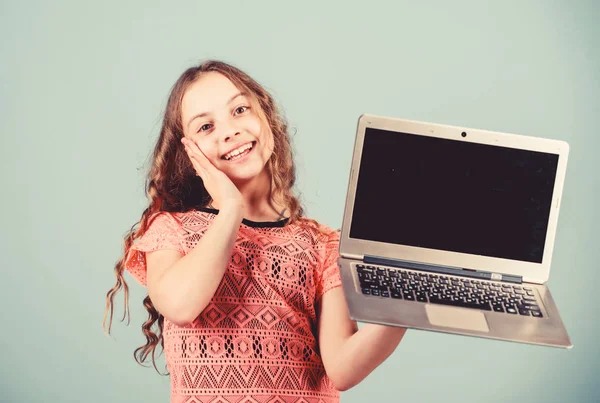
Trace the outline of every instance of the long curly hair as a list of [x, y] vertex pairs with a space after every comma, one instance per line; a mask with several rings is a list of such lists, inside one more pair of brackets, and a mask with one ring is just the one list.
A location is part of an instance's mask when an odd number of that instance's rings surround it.
[[[156, 212], [183, 212], [209, 205], [211, 198], [200, 179], [197, 175], [180, 141], [183, 136], [183, 128], [181, 118], [182, 100], [187, 88], [207, 72], [217, 72], [228, 78], [240, 91], [248, 93], [250, 100], [261, 119], [272, 131], [274, 143], [273, 153], [265, 166], [271, 178], [271, 200], [287, 208], [290, 224], [297, 221], [320, 229], [316, 221], [303, 217], [303, 209], [298, 199], [292, 192], [296, 177], [287, 123], [278, 110], [273, 98], [266, 89], [248, 75], [236, 67], [220, 61], [210, 60], [184, 71], [172, 87], [166, 106], [159, 137], [154, 149], [145, 188], [149, 203], [142, 215], [140, 221], [133, 225], [124, 238], [124, 254], [114, 267], [116, 283], [106, 296], [106, 308], [103, 321], [103, 330], [110, 335], [114, 311], [114, 297], [122, 289], [124, 293], [124, 313], [122, 321], [131, 319], [128, 305], [129, 289], [123, 275], [126, 258], [134, 241], [145, 233], [151, 224], [150, 219]], [[148, 318], [141, 327], [147, 343], [134, 351], [134, 359], [142, 366], [151, 354], [153, 366], [157, 371], [155, 357], [156, 350], [159, 343], [164, 351], [163, 328], [164, 318], [155, 308], [149, 296], [145, 296], [143, 303], [148, 313]]]

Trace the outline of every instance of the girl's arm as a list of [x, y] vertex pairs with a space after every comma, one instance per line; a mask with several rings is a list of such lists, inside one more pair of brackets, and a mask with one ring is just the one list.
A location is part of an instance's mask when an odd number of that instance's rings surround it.
[[394, 351], [406, 332], [406, 328], [391, 327], [372, 324], [366, 324], [359, 329], [355, 321], [351, 321], [342, 287], [337, 287], [325, 293], [321, 298], [318, 308], [318, 329], [319, 345], [326, 372], [336, 388], [341, 391], [349, 389], [360, 382], [378, 366]]
[[233, 247], [243, 216], [242, 209], [233, 205], [230, 207], [224, 206], [214, 220], [209, 228], [196, 245], [187, 255], [183, 256], [178, 252], [173, 250], [160, 250], [146, 254], [148, 293], [157, 310], [169, 320], [178, 325], [185, 325], [193, 322], [209, 303], [221, 281], [230, 259]]

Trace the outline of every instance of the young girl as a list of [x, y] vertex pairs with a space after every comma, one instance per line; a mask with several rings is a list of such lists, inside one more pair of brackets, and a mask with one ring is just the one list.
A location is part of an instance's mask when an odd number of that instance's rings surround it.
[[153, 364], [158, 343], [163, 348], [171, 381], [171, 402], [339, 402], [339, 392], [355, 386], [390, 355], [403, 337], [405, 329], [368, 324], [359, 329], [349, 316], [337, 264], [339, 233], [303, 216], [303, 210], [292, 192], [295, 175], [287, 126], [275, 107], [273, 98], [263, 87], [239, 69], [221, 62], [209, 61], [184, 72], [175, 84], [170, 95], [147, 183], [150, 204], [143, 214], [137, 229], [132, 229], [125, 239], [125, 254], [115, 267], [117, 283], [108, 293], [104, 325], [110, 334], [114, 295], [123, 287], [125, 295], [125, 314], [128, 315], [128, 288], [123, 276], [125, 269], [149, 291], [144, 303], [150, 317], [142, 327], [147, 343], [135, 351], [136, 360], [142, 364], [151, 353]]

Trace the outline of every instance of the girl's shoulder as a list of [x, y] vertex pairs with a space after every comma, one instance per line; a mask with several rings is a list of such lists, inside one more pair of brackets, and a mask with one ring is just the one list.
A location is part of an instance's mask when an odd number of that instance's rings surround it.
[[302, 217], [293, 223], [299, 231], [303, 231], [310, 239], [312, 244], [317, 247], [339, 242], [340, 234], [340, 230], [336, 230], [327, 225], [306, 217]]
[[208, 226], [214, 218], [214, 214], [206, 211], [193, 210], [182, 212], [178, 212], [160, 211], [153, 214], [150, 218], [150, 220], [155, 220], [175, 224], [179, 227], [183, 228], [187, 228], [191, 227], [197, 229]]
[[[259, 236], [267, 238], [273, 237], [282, 242], [286, 239], [299, 241], [306, 246], [311, 246], [318, 249], [338, 245], [340, 237], [340, 229], [336, 230], [327, 225], [310, 218], [303, 216], [291, 223], [286, 220], [274, 222], [255, 222], [247, 220], [243, 221], [240, 231], [249, 235]], [[150, 219], [169, 227], [181, 235], [202, 233], [207, 229], [218, 214], [218, 210], [207, 208], [195, 209], [184, 212], [169, 212], [163, 211], [155, 213]]]

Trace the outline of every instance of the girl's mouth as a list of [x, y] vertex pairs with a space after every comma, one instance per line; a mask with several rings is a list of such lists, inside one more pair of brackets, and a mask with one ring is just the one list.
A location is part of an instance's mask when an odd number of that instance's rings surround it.
[[242, 145], [222, 156], [221, 159], [232, 162], [240, 159], [244, 157], [250, 153], [254, 149], [256, 142], [254, 141]]

